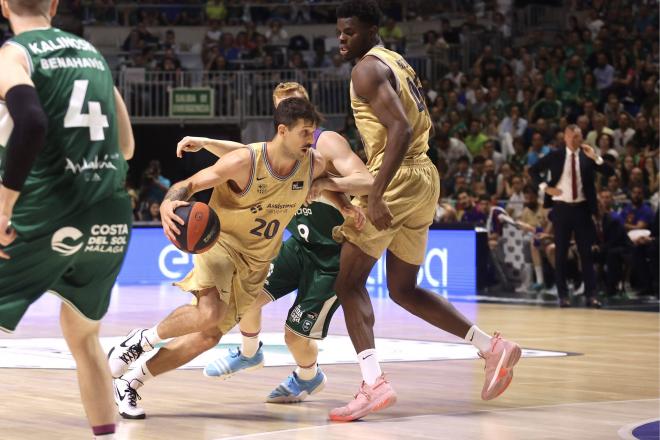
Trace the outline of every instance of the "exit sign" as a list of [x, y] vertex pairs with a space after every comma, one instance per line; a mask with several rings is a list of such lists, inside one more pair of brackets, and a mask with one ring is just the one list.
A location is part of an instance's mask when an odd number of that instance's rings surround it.
[[214, 116], [214, 96], [213, 89], [209, 88], [176, 88], [171, 90], [170, 95], [170, 102], [169, 111], [170, 117], [185, 118], [209, 118]]

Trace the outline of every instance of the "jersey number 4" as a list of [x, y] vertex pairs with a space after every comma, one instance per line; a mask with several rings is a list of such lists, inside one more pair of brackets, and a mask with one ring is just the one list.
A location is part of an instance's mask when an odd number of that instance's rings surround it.
[[88, 101], [88, 109], [89, 113], [86, 114], [82, 113], [83, 104], [86, 96], [89, 80], [75, 80], [67, 111], [64, 120], [64, 128], [70, 128], [89, 127], [90, 141], [103, 141], [105, 137], [103, 129], [109, 127], [107, 116], [102, 113], [101, 103], [97, 101]]

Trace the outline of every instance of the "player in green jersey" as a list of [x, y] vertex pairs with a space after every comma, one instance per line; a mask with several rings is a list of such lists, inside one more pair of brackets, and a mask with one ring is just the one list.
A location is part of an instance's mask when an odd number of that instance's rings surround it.
[[[298, 365], [294, 372], [268, 395], [267, 401], [274, 403], [289, 403], [304, 400], [307, 396], [321, 391], [326, 381], [325, 375], [317, 366], [318, 348], [315, 340], [326, 337], [332, 315], [339, 306], [333, 287], [339, 268], [340, 245], [332, 239], [332, 230], [343, 223], [344, 217], [334, 207], [322, 202], [314, 202], [301, 208], [286, 228], [293, 234], [283, 245], [277, 257], [271, 265], [271, 270], [262, 292], [255, 301], [250, 311], [241, 317], [239, 325], [243, 338], [242, 347], [211, 363], [205, 369], [205, 375], [226, 378], [242, 370], [256, 369], [263, 366], [263, 354], [258, 337], [261, 327], [261, 308], [266, 304], [282, 297], [297, 289], [297, 297], [288, 314], [285, 326], [285, 341]], [[373, 179], [363, 162], [351, 150], [349, 145], [343, 137], [332, 131], [316, 130], [313, 145], [327, 160], [330, 177], [317, 180], [310, 194], [309, 200], [314, 200], [323, 190], [342, 192], [354, 195], [365, 195], [370, 189]], [[243, 144], [208, 139], [186, 137], [178, 144], [177, 153], [197, 151], [204, 148], [219, 156]], [[273, 96], [275, 107], [284, 99], [295, 97], [309, 98], [304, 87], [296, 83], [282, 83], [276, 88]]]
[[99, 322], [107, 310], [112, 289], [127, 249], [132, 217], [130, 204], [124, 185], [128, 159], [133, 155], [134, 143], [128, 114], [104, 59], [92, 45], [83, 39], [51, 27], [51, 20], [57, 10], [57, 0], [2, 0], [2, 13], [9, 21], [15, 36], [0, 48], [0, 177], [0, 329], [12, 332], [29, 306], [48, 290], [62, 298], [61, 317], [62, 331], [77, 365], [82, 403], [95, 435], [112, 437], [114, 433], [114, 412], [110, 373], [98, 338]]

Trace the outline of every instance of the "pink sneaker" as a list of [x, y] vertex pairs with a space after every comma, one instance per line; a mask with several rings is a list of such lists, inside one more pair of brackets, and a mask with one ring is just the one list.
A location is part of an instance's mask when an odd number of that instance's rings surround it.
[[363, 381], [359, 391], [355, 396], [354, 400], [351, 401], [345, 406], [333, 409], [329, 415], [329, 419], [333, 421], [351, 421], [359, 419], [370, 413], [379, 411], [393, 405], [397, 399], [396, 393], [386, 379], [383, 374], [377, 380], [373, 386], [369, 386]]
[[485, 360], [485, 371], [486, 377], [481, 396], [483, 400], [490, 400], [496, 398], [506, 390], [513, 378], [513, 368], [521, 356], [521, 349], [519, 345], [513, 342], [506, 340], [501, 337], [497, 331], [491, 341], [491, 347], [489, 351], [484, 353], [480, 352], [479, 356]]

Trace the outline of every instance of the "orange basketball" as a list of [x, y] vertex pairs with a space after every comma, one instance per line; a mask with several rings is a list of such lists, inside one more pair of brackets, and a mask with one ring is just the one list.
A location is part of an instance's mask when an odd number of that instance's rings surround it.
[[193, 254], [203, 253], [209, 250], [215, 243], [220, 232], [220, 222], [218, 217], [214, 210], [210, 208], [207, 204], [199, 202], [194, 202], [189, 205], [176, 208], [175, 213], [184, 220], [184, 226], [178, 226], [181, 232], [174, 243], [176, 247], [185, 252]]

